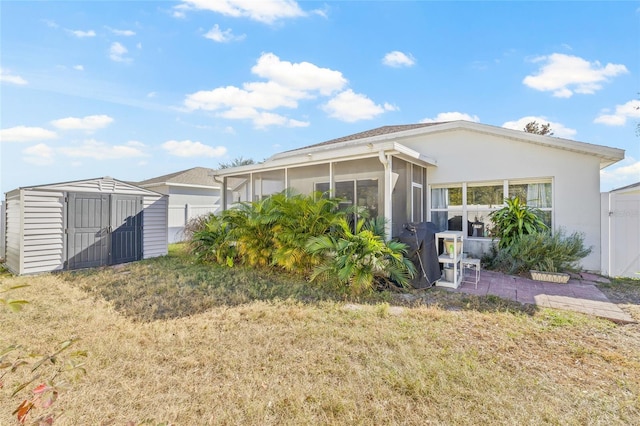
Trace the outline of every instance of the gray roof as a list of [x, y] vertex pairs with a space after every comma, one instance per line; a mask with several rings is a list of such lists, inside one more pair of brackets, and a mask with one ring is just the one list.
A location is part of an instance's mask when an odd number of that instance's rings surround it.
[[195, 167], [193, 168], [177, 172], [138, 182], [135, 184], [145, 187], [164, 184], [177, 184], [188, 185], [211, 186], [220, 186], [220, 183], [215, 181], [213, 177], [214, 169], [199, 167]]
[[635, 183], [631, 184], [622, 187], [611, 190], [610, 192], [613, 192], [626, 190], [634, 188], [640, 188], [640, 182]]
[[394, 125], [384, 126], [377, 128], [342, 137], [319, 143], [288, 151], [289, 152], [296, 151], [300, 149], [304, 149], [333, 144], [372, 137], [377, 136], [394, 133], [441, 124], [444, 122], [431, 122], [429, 123], [420, 123], [400, 125]]

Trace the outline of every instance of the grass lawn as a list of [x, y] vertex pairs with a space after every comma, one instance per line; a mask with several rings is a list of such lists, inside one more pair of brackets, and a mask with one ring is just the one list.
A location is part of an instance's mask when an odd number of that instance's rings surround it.
[[[640, 424], [640, 327], [637, 323], [623, 326], [575, 313], [525, 307], [493, 297], [484, 299], [433, 288], [423, 299], [427, 304], [398, 307], [389, 293], [351, 301], [327, 288], [311, 287], [300, 279], [242, 269], [196, 265], [175, 246], [169, 256], [111, 268], [29, 277], [3, 277], [0, 288], [26, 283], [30, 286], [12, 291], [10, 297], [30, 300], [19, 314], [0, 307], [0, 350], [16, 342], [34, 352], [49, 352], [60, 342], [75, 336], [80, 339], [73, 347], [87, 351], [86, 374], [68, 386], [51, 408], [62, 412], [55, 425], [125, 425], [131, 424], [222, 425], [402, 424], [406, 425], [549, 424], [612, 425]], [[0, 426], [18, 424], [11, 414], [23, 399], [10, 396], [15, 385], [32, 377], [25, 367], [0, 379]], [[602, 289], [633, 305], [633, 294], [640, 294], [638, 281], [628, 280]]]

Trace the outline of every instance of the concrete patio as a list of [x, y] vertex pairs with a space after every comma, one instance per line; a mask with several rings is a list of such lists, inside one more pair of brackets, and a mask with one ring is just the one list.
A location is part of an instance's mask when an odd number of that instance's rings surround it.
[[538, 306], [575, 311], [610, 320], [619, 323], [634, 323], [634, 319], [615, 304], [610, 302], [604, 294], [597, 288], [596, 280], [601, 279], [595, 275], [583, 274], [578, 278], [571, 278], [567, 284], [559, 284], [533, 280], [522, 277], [506, 275], [498, 272], [482, 270], [477, 287], [471, 282], [464, 282], [457, 288], [450, 291], [460, 292], [482, 296], [493, 295], [527, 304], [534, 304]]

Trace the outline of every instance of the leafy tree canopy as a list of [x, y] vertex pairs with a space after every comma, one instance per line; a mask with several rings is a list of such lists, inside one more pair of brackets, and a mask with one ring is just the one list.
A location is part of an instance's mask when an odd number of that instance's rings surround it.
[[533, 121], [526, 124], [523, 130], [528, 133], [531, 133], [541, 135], [553, 136], [553, 132], [550, 126], [550, 123], [544, 124], [540, 124], [536, 121]]
[[219, 163], [219, 169], [224, 169], [234, 167], [250, 165], [256, 164], [256, 162], [252, 159], [245, 159], [241, 156], [228, 163]]

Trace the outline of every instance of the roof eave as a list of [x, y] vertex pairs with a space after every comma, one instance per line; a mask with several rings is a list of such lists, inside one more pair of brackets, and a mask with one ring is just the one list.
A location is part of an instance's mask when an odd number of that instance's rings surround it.
[[330, 149], [299, 150], [296, 155], [292, 155], [281, 158], [272, 158], [260, 164], [223, 169], [216, 172], [219, 177], [244, 174], [259, 171], [265, 171], [290, 167], [299, 167], [326, 163], [331, 162], [352, 160], [375, 157], [379, 157], [380, 153], [395, 155], [406, 160], [423, 164], [425, 166], [437, 166], [437, 161], [405, 146], [397, 142], [383, 140], [376, 143], [371, 142], [366, 144], [340, 144], [340, 146], [332, 145]]

